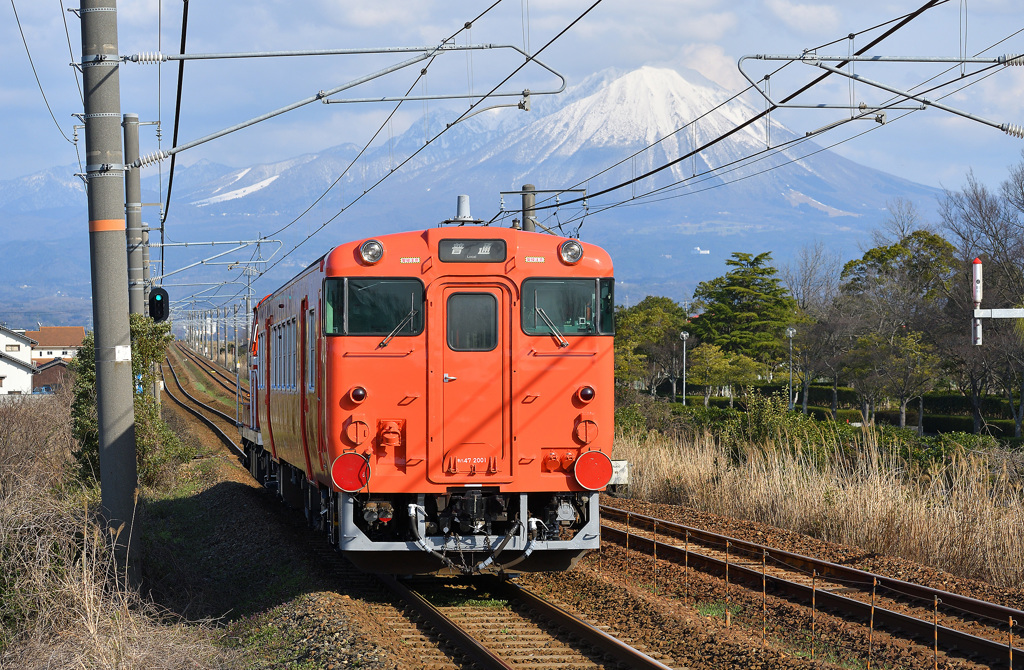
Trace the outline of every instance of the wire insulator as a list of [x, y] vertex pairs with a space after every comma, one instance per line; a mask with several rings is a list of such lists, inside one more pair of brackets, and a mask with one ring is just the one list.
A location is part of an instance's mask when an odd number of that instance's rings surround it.
[[138, 54], [133, 55], [128, 59], [133, 62], [147, 64], [166, 62], [169, 58], [165, 55], [158, 52], [143, 52]]
[[1004, 124], [1003, 130], [1008, 134], [1017, 138], [1024, 139], [1024, 127], [1019, 125], [1011, 124]]
[[168, 153], [162, 150], [142, 156], [132, 163], [132, 167], [137, 168], [143, 167], [152, 164], [169, 157]]
[[1002, 61], [1005, 66], [1024, 66], [1024, 54], [1018, 54], [1016, 55], [1006, 55], [1001, 58]]

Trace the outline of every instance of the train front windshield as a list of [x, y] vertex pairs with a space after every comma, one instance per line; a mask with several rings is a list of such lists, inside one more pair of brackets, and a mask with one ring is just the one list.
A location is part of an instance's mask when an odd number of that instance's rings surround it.
[[613, 279], [553, 279], [527, 279], [522, 286], [522, 328], [527, 334], [542, 335], [551, 333], [553, 325], [561, 335], [614, 335], [614, 312]]
[[422, 333], [424, 326], [424, 286], [419, 280], [400, 278], [332, 278], [325, 281], [324, 332], [330, 335], [412, 336]]

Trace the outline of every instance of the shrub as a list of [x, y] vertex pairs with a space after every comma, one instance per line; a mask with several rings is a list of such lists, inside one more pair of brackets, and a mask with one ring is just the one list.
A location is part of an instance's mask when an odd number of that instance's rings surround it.
[[[79, 447], [74, 455], [78, 465], [79, 477], [86, 481], [99, 480], [99, 435], [96, 404], [95, 342], [93, 333], [88, 333], [78, 354], [69, 367], [74, 374], [74, 400], [72, 405], [73, 433]], [[160, 419], [159, 406], [151, 396], [135, 393], [134, 401], [136, 453], [139, 481], [145, 485], [153, 485], [161, 479], [168, 469], [195, 456], [194, 450], [182, 444], [178, 436]], [[168, 342], [172, 341], [169, 323], [156, 323], [142, 315], [132, 314], [130, 319], [132, 348], [132, 368], [135, 379], [141, 379], [142, 388], [150, 389], [155, 379], [154, 364], [163, 360]]]
[[686, 505], [723, 516], [754, 520], [885, 555], [897, 555], [961, 575], [1013, 588], [1024, 579], [1024, 497], [1019, 484], [1024, 476], [1024, 455], [994, 448], [994, 439], [965, 434], [920, 438], [913, 432], [889, 427], [880, 430], [853, 428], [843, 424], [830, 424], [832, 431], [811, 442], [784, 435], [769, 441], [723, 440], [708, 431], [677, 440], [652, 435], [616, 439], [616, 458], [628, 458], [633, 465], [630, 489], [633, 496], [652, 501]]

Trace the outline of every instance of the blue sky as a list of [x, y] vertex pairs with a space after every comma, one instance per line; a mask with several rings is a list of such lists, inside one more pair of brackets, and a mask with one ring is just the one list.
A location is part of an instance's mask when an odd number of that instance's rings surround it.
[[[775, 0], [648, 0], [644, 3], [604, 0], [538, 57], [573, 82], [608, 67], [631, 69], [647, 64], [696, 70], [736, 92], [746, 85], [736, 69], [737, 58], [751, 54], [792, 54], [838, 40], [818, 54], [843, 55], [866, 44], [877, 32], [844, 38], [918, 8], [919, 2], [871, 0], [817, 4]], [[488, 2], [380, 0], [374, 3], [330, 0], [240, 2], [190, 2], [188, 49], [189, 53], [434, 45], [490, 6]], [[53, 166], [77, 163], [76, 151], [51, 120], [32, 73], [13, 13], [16, 8], [44, 91], [61, 130], [71, 138], [74, 113], [83, 107], [71, 62], [80, 60], [80, 26], [76, 15], [61, 11], [61, 0], [15, 0], [0, 9], [0, 47], [7, 67], [0, 82], [0, 179], [8, 179]], [[982, 124], [931, 109], [881, 126], [867, 120], [848, 123], [818, 139], [827, 145], [866, 132], [835, 147], [850, 159], [935, 187], [960, 188], [969, 169], [993, 187], [1005, 176], [1007, 166], [1020, 162], [1024, 142]], [[188, 62], [186, 66], [180, 142], [188, 141], [346, 82], [402, 59], [393, 55]], [[275, 161], [347, 142], [364, 144], [390, 109], [381, 104], [314, 105], [180, 154], [185, 164], [204, 158], [235, 166]], [[955, 57], [965, 50], [971, 55], [1005, 39], [985, 57], [1024, 53], [1024, 16], [1017, 0], [966, 0], [945, 2], [872, 51], [875, 56]], [[593, 4], [593, 0], [504, 0], [456, 38], [457, 44], [513, 44], [532, 53], [538, 50]], [[446, 53], [434, 63], [415, 93], [486, 92], [523, 61], [511, 52]], [[119, 0], [119, 47], [122, 55], [157, 50], [160, 25], [164, 53], [177, 52], [182, 2], [153, 0]], [[128, 64], [122, 67], [122, 112], [137, 112], [144, 121], [163, 120], [164, 149], [170, 145], [177, 66], [172, 63], [163, 66]], [[1024, 125], [1024, 67], [1009, 67], [944, 99], [944, 103], [995, 121]], [[930, 64], [862, 65], [856, 72], [899, 88], [912, 88], [949, 66]], [[801, 100], [810, 104], [882, 101], [882, 93], [833, 77]], [[401, 95], [417, 79], [418, 65], [353, 90], [352, 96]], [[777, 118], [797, 132], [815, 129], [844, 117], [843, 110], [781, 111]], [[425, 109], [465, 109], [465, 103], [408, 103], [385, 134], [397, 134], [421, 120]], [[818, 72], [812, 66], [796, 64], [772, 79], [772, 94], [783, 96]], [[527, 68], [507, 87], [543, 89], [552, 79], [541, 70]], [[143, 153], [158, 148], [153, 127], [143, 129]]]

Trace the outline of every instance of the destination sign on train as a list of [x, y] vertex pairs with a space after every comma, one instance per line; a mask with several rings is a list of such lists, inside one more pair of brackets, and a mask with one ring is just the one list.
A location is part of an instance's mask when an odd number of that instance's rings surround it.
[[439, 241], [439, 257], [442, 262], [501, 262], [506, 260], [506, 242], [500, 239], [494, 240], [467, 239], [463, 240], [454, 239]]

